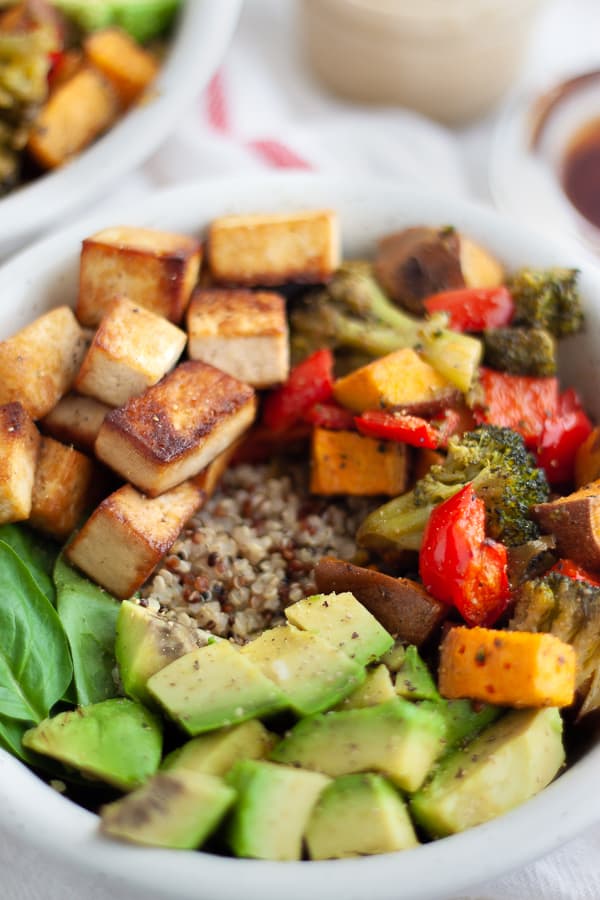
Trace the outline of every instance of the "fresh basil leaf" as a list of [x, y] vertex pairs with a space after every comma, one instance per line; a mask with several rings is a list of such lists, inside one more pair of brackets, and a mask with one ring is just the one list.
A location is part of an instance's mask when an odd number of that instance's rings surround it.
[[29, 763], [32, 762], [31, 755], [28, 750], [22, 746], [21, 741], [23, 734], [35, 723], [21, 720], [10, 719], [0, 715], [0, 746], [11, 754]]
[[0, 715], [15, 719], [38, 722], [47, 716], [52, 706], [64, 695], [72, 676], [72, 667], [66, 635], [54, 608], [39, 588], [26, 565], [5, 541], [0, 541]]
[[5, 524], [0, 527], [0, 540], [8, 544], [29, 569], [31, 575], [40, 589], [54, 606], [55, 603], [55, 591], [52, 579], [52, 572], [59, 548], [56, 544], [48, 539], [36, 534], [23, 525]]
[[61, 555], [57, 560], [54, 571], [54, 577], [57, 593], [57, 609], [69, 642], [73, 662], [76, 702], [80, 705], [88, 705], [117, 696], [117, 692], [112, 673], [116, 664], [114, 652], [116, 632], [116, 621], [120, 605], [112, 596], [70, 567]]

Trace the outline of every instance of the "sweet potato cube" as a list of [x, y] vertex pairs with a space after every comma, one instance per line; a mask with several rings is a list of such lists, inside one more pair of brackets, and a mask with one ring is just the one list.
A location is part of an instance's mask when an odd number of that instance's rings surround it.
[[97, 500], [98, 486], [98, 466], [88, 457], [71, 447], [65, 445], [49, 437], [42, 437], [32, 496], [32, 503], [29, 521], [32, 526], [60, 541], [64, 541], [78, 525], [88, 508]]
[[515, 707], [569, 706], [574, 700], [576, 655], [572, 647], [551, 634], [516, 631], [501, 631], [479, 627], [469, 628], [460, 626], [450, 629], [442, 642], [439, 675], [439, 688], [442, 696], [451, 699], [466, 698]]
[[88, 59], [112, 84], [124, 106], [130, 105], [155, 78], [159, 70], [158, 62], [154, 55], [140, 46], [125, 32], [117, 28], [110, 28], [90, 34], [85, 41], [85, 52]]
[[70, 444], [81, 450], [91, 452], [94, 448], [95, 441], [101, 425], [110, 407], [90, 397], [86, 397], [71, 393], [62, 398], [54, 408], [41, 420], [40, 425], [44, 433], [65, 444]]
[[157, 498], [151, 499], [138, 492], [130, 485], [125, 485], [105, 499], [92, 514], [65, 551], [68, 560], [117, 597], [124, 598], [132, 596], [150, 576], [161, 559], [177, 538], [184, 525], [199, 507], [202, 497], [197, 488], [186, 482]]
[[0, 524], [28, 519], [31, 509], [32, 493], [40, 441], [40, 436], [35, 425], [26, 411], [19, 402], [11, 402], [0, 407]]
[[180, 365], [160, 382], [107, 415], [100, 429], [95, 446], [97, 456], [127, 480], [151, 496], [155, 496], [196, 475], [241, 435], [255, 419], [256, 401], [253, 388], [202, 362], [190, 361]]
[[176, 323], [181, 321], [197, 279], [201, 260], [201, 244], [192, 237], [150, 229], [123, 226], [106, 229], [84, 240], [81, 253], [79, 294], [76, 309], [77, 317], [82, 324], [92, 326], [98, 325], [111, 302], [118, 296], [126, 296], [133, 302]]
[[276, 293], [245, 290], [212, 289], [195, 291], [187, 311], [188, 351], [190, 358], [204, 361], [257, 388], [266, 388], [285, 381], [289, 372], [289, 356], [287, 323], [284, 299]]
[[84, 66], [52, 93], [34, 122], [29, 135], [28, 150], [43, 168], [52, 169], [62, 165], [82, 150], [115, 121], [121, 109], [117, 93], [111, 83], [98, 71], [90, 66]]
[[33, 419], [42, 418], [53, 408], [61, 397], [70, 389], [85, 353], [85, 337], [69, 307], [63, 306], [54, 309], [34, 321], [11, 337], [0, 343], [0, 404], [18, 400], [23, 405]]
[[337, 380], [334, 386], [334, 395], [338, 402], [352, 411], [359, 413], [372, 409], [391, 408], [405, 408], [414, 412], [423, 412], [437, 408], [450, 400], [455, 394], [454, 388], [410, 347], [391, 353]]
[[578, 448], [575, 459], [575, 484], [577, 488], [583, 487], [600, 478], [600, 426], [596, 426], [588, 436], [584, 442]]
[[124, 298], [119, 298], [110, 305], [96, 332], [74, 383], [74, 388], [82, 394], [88, 395], [111, 406], [122, 406], [130, 397], [140, 394], [148, 387], [158, 382], [177, 362], [185, 346], [187, 338], [184, 332], [164, 318]]
[[558, 553], [562, 557], [571, 559], [586, 569], [598, 571], [600, 567], [600, 478], [566, 496], [559, 497], [551, 502], [537, 504], [531, 511], [533, 518], [538, 522], [543, 532], [554, 534]]
[[407, 484], [407, 458], [405, 445], [381, 441], [349, 431], [336, 431], [315, 427], [312, 438], [310, 491], [322, 495], [348, 494], [353, 495], [386, 495], [395, 496], [405, 491]]
[[290, 281], [317, 283], [328, 280], [340, 263], [340, 242], [336, 215], [329, 211], [312, 211], [292, 214], [279, 214], [228, 216], [213, 220], [209, 235], [209, 261], [212, 277], [217, 282], [229, 285], [280, 285]]

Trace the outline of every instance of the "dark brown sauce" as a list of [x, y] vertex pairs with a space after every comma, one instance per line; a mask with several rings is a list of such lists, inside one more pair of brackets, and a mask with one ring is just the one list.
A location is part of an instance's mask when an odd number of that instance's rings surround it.
[[589, 222], [600, 228], [600, 118], [591, 121], [577, 131], [571, 141], [563, 159], [562, 182], [565, 193], [573, 205]]

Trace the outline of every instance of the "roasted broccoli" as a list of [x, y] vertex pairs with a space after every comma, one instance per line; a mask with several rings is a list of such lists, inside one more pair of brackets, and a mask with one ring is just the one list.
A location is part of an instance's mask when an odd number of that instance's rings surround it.
[[394, 306], [382, 291], [373, 276], [370, 264], [362, 262], [350, 262], [343, 265], [324, 289], [306, 295], [291, 313], [291, 342], [294, 357], [297, 361], [319, 347], [349, 348], [377, 357], [405, 347], [413, 347], [420, 350], [424, 358], [453, 385], [464, 393], [470, 388], [481, 359], [482, 350], [481, 343], [474, 338], [448, 329], [446, 314], [438, 314], [428, 320], [414, 319]]
[[550, 332], [543, 328], [512, 327], [485, 330], [484, 335], [484, 363], [490, 367], [516, 375], [541, 376], [553, 376], [556, 372], [556, 345], [555, 340]]
[[524, 269], [516, 273], [508, 284], [515, 304], [514, 324], [546, 329], [555, 337], [560, 338], [580, 331], [583, 325], [583, 313], [577, 283], [578, 271], [574, 269], [554, 268], [546, 270], [538, 270]]
[[536, 467], [533, 458], [528, 452], [520, 435], [510, 429], [485, 424], [478, 429], [450, 439], [447, 457], [443, 463], [432, 467], [426, 475], [417, 482], [413, 490], [380, 507], [367, 517], [359, 529], [358, 540], [361, 545], [375, 550], [406, 549], [419, 549], [423, 531], [432, 509], [455, 493], [470, 481], [486, 506], [486, 522], [489, 536], [510, 546], [515, 546], [536, 538], [539, 533], [537, 525], [529, 517], [529, 507], [548, 499], [549, 491], [544, 472]]

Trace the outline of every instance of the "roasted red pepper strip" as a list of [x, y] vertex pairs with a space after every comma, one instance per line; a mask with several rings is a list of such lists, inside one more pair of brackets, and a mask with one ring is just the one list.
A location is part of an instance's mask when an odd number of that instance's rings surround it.
[[485, 329], [503, 327], [510, 323], [514, 314], [514, 302], [508, 289], [504, 285], [490, 288], [459, 289], [436, 294], [424, 299], [423, 304], [428, 313], [447, 312], [449, 316], [449, 327], [457, 331], [466, 332], [479, 332]]
[[544, 423], [537, 450], [538, 465], [545, 470], [548, 481], [552, 485], [565, 484], [573, 480], [576, 453], [579, 447], [592, 431], [592, 424], [582, 408], [576, 393], [573, 389], [568, 389], [559, 399], [557, 416]]
[[419, 558], [419, 570], [423, 584], [435, 599], [455, 606], [469, 625], [492, 625], [504, 611], [509, 597], [509, 586], [507, 574], [507, 551], [504, 545], [485, 538], [485, 506], [469, 483], [433, 511], [426, 526]]
[[377, 410], [369, 410], [354, 418], [355, 425], [362, 434], [377, 438], [404, 443], [421, 448], [434, 449], [439, 446], [440, 438], [438, 431], [426, 420], [417, 416], [399, 414]]
[[262, 421], [267, 427], [277, 431], [285, 430], [301, 420], [309, 409], [316, 404], [327, 400], [331, 397], [333, 388], [333, 353], [328, 349], [320, 349], [293, 368], [285, 384], [267, 396], [264, 403]]
[[438, 430], [439, 434], [439, 447], [446, 447], [450, 437], [463, 434], [465, 432], [473, 430], [477, 424], [471, 411], [465, 406], [447, 408], [430, 420], [430, 425]]
[[483, 403], [473, 411], [476, 421], [480, 424], [486, 423], [512, 428], [523, 436], [529, 449], [536, 449], [546, 422], [556, 417], [559, 407], [558, 380], [553, 377], [539, 377], [512, 375], [482, 367], [480, 371], [480, 383], [483, 394]]
[[316, 426], [330, 429], [331, 430], [354, 430], [354, 417], [348, 410], [334, 403], [317, 403], [304, 414], [304, 421]]
[[597, 575], [592, 575], [570, 559], [560, 559], [550, 570], [558, 573], [574, 580], [587, 582], [593, 585], [600, 587], [600, 580]]

